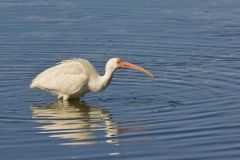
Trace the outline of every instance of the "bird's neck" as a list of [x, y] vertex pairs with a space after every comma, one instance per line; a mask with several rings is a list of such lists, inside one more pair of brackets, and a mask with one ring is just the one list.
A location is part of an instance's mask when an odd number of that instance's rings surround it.
[[107, 68], [104, 75], [100, 77], [100, 82], [102, 86], [102, 89], [105, 89], [110, 83], [112, 79], [113, 73], [116, 71], [114, 70], [107, 70]]
[[105, 74], [101, 76], [100, 75], [93, 81], [92, 82], [91, 84], [90, 82], [90, 87], [89, 85], [91, 91], [94, 92], [98, 92], [105, 89], [110, 83], [114, 72], [116, 70], [111, 71], [113, 70], [107, 70], [106, 68]]
[[91, 90], [95, 92], [98, 92], [105, 89], [110, 83], [112, 79], [113, 74], [115, 71], [116, 70], [111, 70], [110, 68], [110, 70], [106, 68], [105, 70], [105, 74], [101, 76], [98, 77], [95, 81], [94, 85], [93, 85]]

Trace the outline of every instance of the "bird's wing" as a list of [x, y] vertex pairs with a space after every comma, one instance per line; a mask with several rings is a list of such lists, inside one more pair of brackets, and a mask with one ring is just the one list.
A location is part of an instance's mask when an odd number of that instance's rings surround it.
[[37, 76], [32, 82], [31, 87], [34, 88], [38, 88], [55, 93], [72, 94], [73, 94], [80, 89], [87, 86], [88, 78], [88, 73], [86, 72], [84, 64], [81, 63], [77, 61], [72, 61], [68, 61], [59, 63], [59, 64], [44, 71], [38, 75]]

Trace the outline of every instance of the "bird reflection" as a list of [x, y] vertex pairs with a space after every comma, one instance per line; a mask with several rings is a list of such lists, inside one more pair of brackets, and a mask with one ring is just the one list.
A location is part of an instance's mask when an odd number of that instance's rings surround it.
[[76, 145], [93, 144], [97, 143], [99, 137], [100, 139], [103, 133], [104, 137], [105, 136], [104, 140], [108, 143], [117, 143], [117, 139], [113, 138], [118, 134], [118, 129], [116, 123], [112, 119], [111, 114], [107, 110], [94, 106], [88, 105], [83, 103], [78, 100], [70, 101], [66, 101], [58, 100], [54, 102], [46, 105], [32, 105], [32, 112], [34, 121], [42, 124], [38, 128], [41, 130], [40, 133], [47, 133], [51, 137], [59, 138], [64, 139], [69, 141], [61, 144], [66, 145]]

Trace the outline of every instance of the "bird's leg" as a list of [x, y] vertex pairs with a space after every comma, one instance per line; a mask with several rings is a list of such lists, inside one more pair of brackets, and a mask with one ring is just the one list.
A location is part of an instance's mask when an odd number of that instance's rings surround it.
[[58, 97], [58, 99], [62, 99], [63, 97], [64, 96], [59, 94]]
[[70, 98], [68, 97], [70, 96], [66, 95], [61, 96], [63, 97], [63, 100], [68, 100]]

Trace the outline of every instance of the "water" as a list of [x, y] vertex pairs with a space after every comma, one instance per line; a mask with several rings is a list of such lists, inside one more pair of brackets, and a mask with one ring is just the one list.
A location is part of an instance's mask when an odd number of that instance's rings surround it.
[[[131, 1], [73, 1], [55, 0], [30, 1], [26, 0], [18, 1], [1, 1], [0, 2], [0, 104], [0, 159], [25, 159], [49, 160], [74, 159], [172, 159], [209, 159], [213, 160], [240, 159], [240, 113], [239, 100], [240, 56], [240, 2], [236, 0], [208, 0], [204, 1], [188, 0], [176, 1], [172, 0], [164, 1], [147, 0]], [[77, 101], [67, 102], [56, 101], [56, 97], [37, 90], [32, 90], [28, 88], [30, 82], [36, 74], [62, 60], [74, 57], [86, 58], [94, 64], [103, 75], [105, 62], [111, 57], [120, 57], [125, 60], [143, 66], [153, 72], [157, 77], [153, 80], [138, 72], [129, 70], [121, 70], [116, 73], [110, 86], [103, 92], [99, 94], [88, 94], [84, 99], [84, 104]]]

